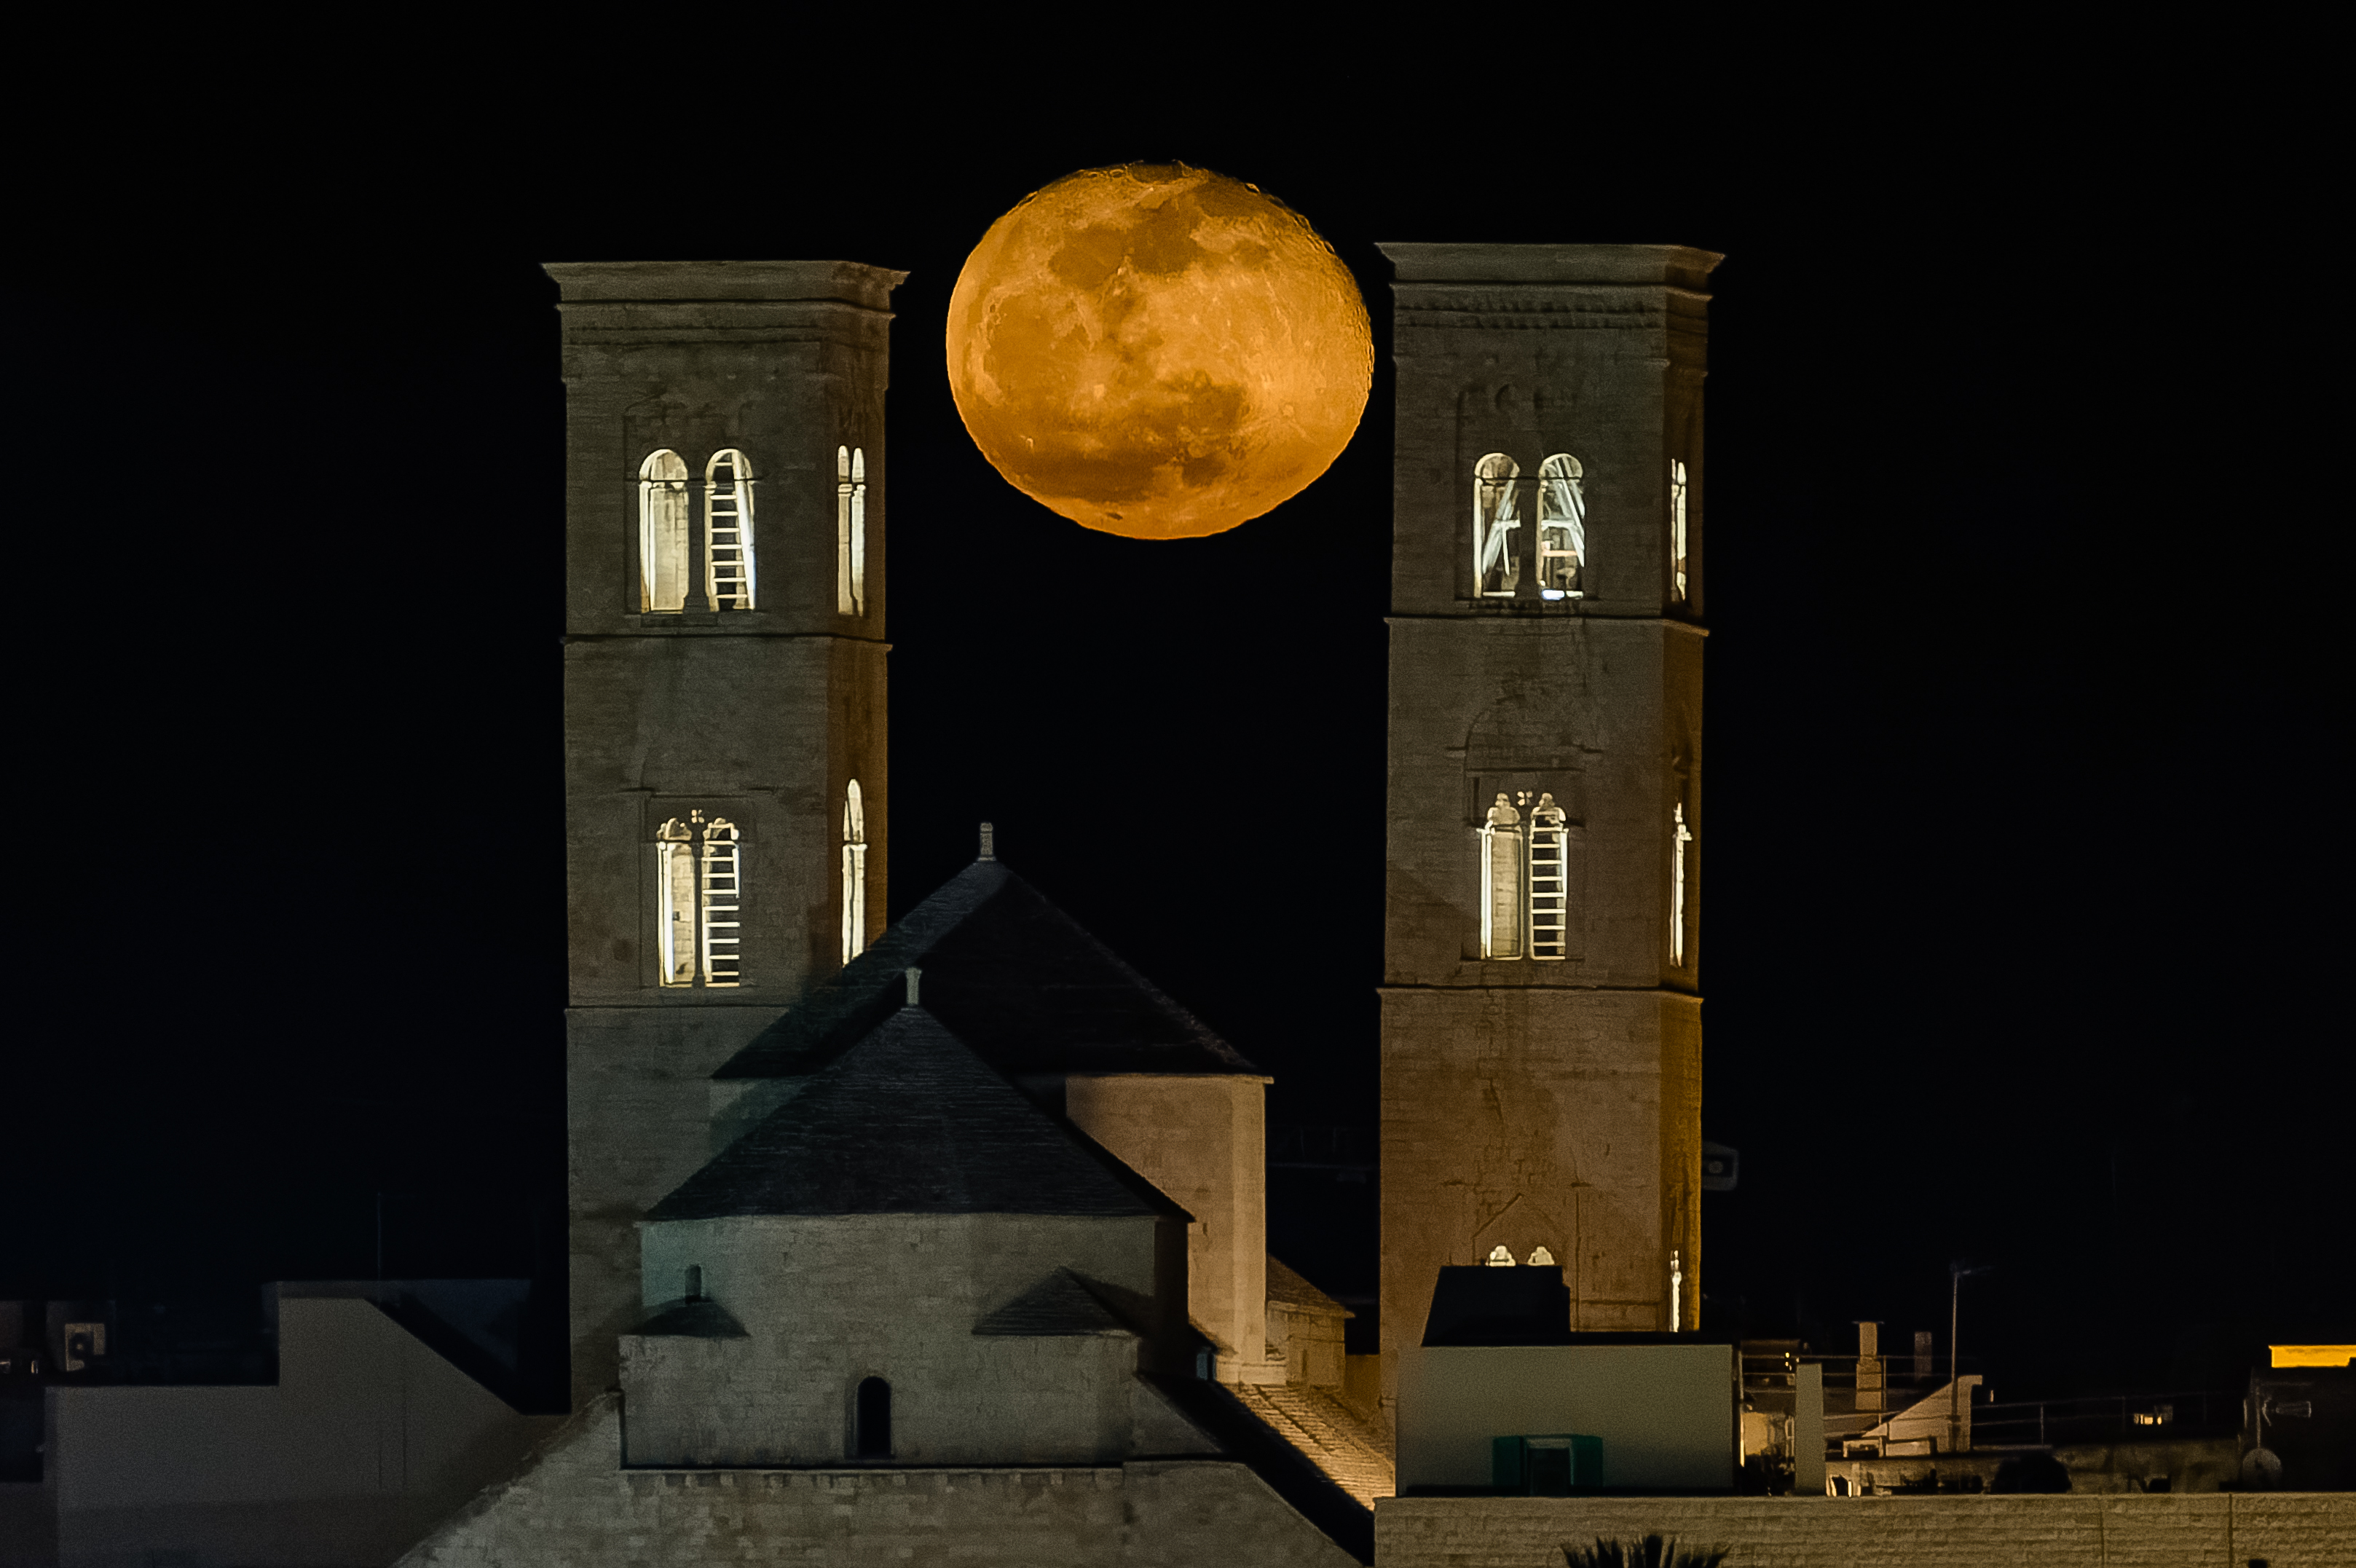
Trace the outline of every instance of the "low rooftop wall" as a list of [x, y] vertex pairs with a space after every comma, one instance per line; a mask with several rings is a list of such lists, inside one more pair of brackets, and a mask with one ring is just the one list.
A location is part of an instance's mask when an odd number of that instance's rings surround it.
[[2097, 1568], [2174, 1568], [2193, 1564], [2244, 1565], [2258, 1560], [2281, 1568], [2356, 1564], [2356, 1492], [2191, 1495], [2071, 1495], [1832, 1498], [1387, 1498], [1376, 1508], [1376, 1568], [1563, 1568], [1562, 1546], [1675, 1534], [1685, 1547], [1729, 1549], [1728, 1568], [2000, 1568], [2066, 1564]]

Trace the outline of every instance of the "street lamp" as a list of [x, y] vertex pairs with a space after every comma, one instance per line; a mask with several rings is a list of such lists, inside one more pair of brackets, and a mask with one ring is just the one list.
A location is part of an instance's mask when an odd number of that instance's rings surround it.
[[1960, 1415], [1960, 1386], [1958, 1380], [1958, 1348], [1960, 1282], [1963, 1277], [1991, 1272], [1992, 1265], [1967, 1268], [1960, 1262], [1952, 1262], [1951, 1269], [1950, 1400], [1951, 1406], [1948, 1444], [1950, 1452], [1957, 1449], [1963, 1429]]

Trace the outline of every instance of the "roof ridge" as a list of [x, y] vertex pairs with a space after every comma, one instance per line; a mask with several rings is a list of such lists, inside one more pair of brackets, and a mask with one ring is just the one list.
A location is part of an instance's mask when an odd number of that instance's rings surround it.
[[818, 1072], [891, 1014], [905, 969], [925, 967], [926, 1002], [976, 1054], [999, 1072], [1159, 1071], [1181, 1074], [1265, 1074], [1195, 1015], [1137, 971], [1073, 916], [1001, 862], [971, 864], [878, 937], [874, 944], [837, 973], [813, 985], [712, 1075], [722, 1079], [791, 1078]]
[[940, 1021], [920, 1006], [902, 1006], [821, 1069], [808, 1089], [773, 1110], [662, 1199], [647, 1215], [653, 1221], [756, 1215], [870, 1213], [1036, 1213], [1113, 1217], [1176, 1211], [1175, 1206], [1108, 1169], [1099, 1150], [1026, 1099]]

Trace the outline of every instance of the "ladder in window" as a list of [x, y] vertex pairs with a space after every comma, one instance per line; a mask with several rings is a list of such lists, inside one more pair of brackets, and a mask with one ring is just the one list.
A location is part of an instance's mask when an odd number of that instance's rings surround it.
[[1564, 960], [1567, 955], [1567, 834], [1561, 828], [1534, 823], [1529, 848], [1530, 950], [1533, 960]]
[[745, 476], [742, 455], [730, 451], [716, 456], [711, 467], [706, 505], [708, 530], [708, 593], [713, 608], [749, 609], [755, 607], [751, 523], [751, 481]]
[[701, 934], [704, 981], [707, 986], [730, 987], [738, 984], [741, 917], [739, 866], [740, 845], [733, 825], [716, 819], [706, 831], [702, 856]]

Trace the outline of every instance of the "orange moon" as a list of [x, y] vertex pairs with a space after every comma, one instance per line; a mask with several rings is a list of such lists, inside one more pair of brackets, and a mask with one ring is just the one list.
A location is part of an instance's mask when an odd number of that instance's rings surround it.
[[1089, 528], [1149, 540], [1220, 532], [1271, 510], [1322, 476], [1348, 443], [1368, 401], [1373, 355], [1367, 311], [1349, 271], [1303, 218], [1251, 186], [1188, 166], [1130, 166], [1075, 173], [1034, 193], [992, 225], [965, 263], [952, 294], [946, 333], [948, 376], [960, 417], [983, 455], [1010, 483], [1059, 514]]

